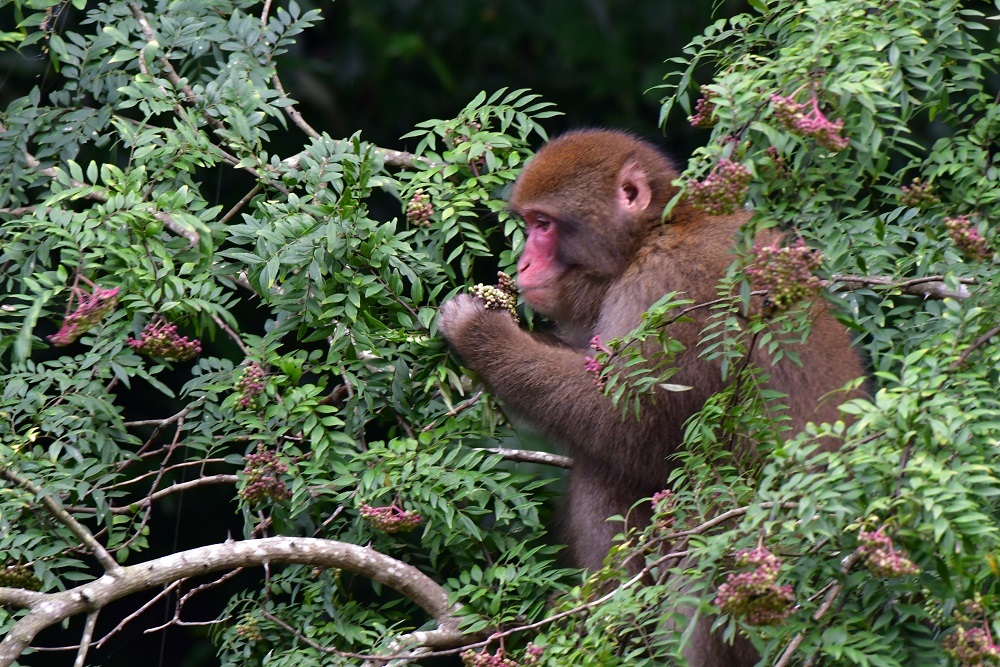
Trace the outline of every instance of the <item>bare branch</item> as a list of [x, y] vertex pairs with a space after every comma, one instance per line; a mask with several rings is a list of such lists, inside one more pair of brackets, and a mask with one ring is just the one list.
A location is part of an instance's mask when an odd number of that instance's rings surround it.
[[873, 287], [885, 287], [892, 291], [899, 291], [906, 294], [936, 299], [952, 298], [957, 299], [964, 299], [971, 295], [964, 285], [975, 285], [976, 281], [969, 279], [960, 279], [962, 286], [959, 290], [952, 290], [944, 283], [944, 276], [931, 276], [900, 281], [893, 278], [878, 276], [834, 275], [831, 279], [839, 284], [832, 288], [836, 291], [849, 291]]
[[500, 448], [482, 448], [479, 450], [500, 455], [506, 460], [517, 462], [523, 462], [536, 463], [568, 469], [573, 467], [573, 459], [567, 456], [532, 450], [523, 450]]
[[973, 351], [986, 344], [989, 340], [995, 336], [1000, 335], [1000, 325], [998, 325], [975, 340], [970, 346], [963, 350], [959, 357], [951, 364], [949, 370], [954, 371], [963, 365]]
[[300, 537], [272, 537], [205, 546], [123, 568], [114, 574], [109, 574], [66, 591], [27, 598], [29, 613], [17, 621], [0, 643], [0, 667], [10, 667], [42, 630], [77, 614], [92, 612], [128, 595], [169, 584], [179, 579], [242, 567], [252, 567], [272, 563], [295, 563], [318, 567], [343, 569], [372, 579], [397, 591], [417, 604], [435, 620], [438, 631], [425, 633], [431, 648], [445, 648], [461, 644], [467, 636], [458, 629], [457, 607], [449, 603], [447, 592], [436, 582], [412, 566], [368, 548], [336, 541]]
[[131, 513], [140, 508], [145, 508], [166, 496], [193, 488], [217, 484], [236, 484], [239, 479], [237, 475], [218, 474], [213, 476], [200, 477], [195, 479], [177, 483], [156, 492], [140, 500], [122, 507], [112, 507], [110, 511], [115, 514], [124, 514]]
[[68, 512], [61, 505], [54, 497], [45, 492], [38, 486], [26, 478], [22, 477], [5, 466], [0, 465], [0, 476], [36, 496], [39, 501], [54, 518], [68, 528], [94, 555], [101, 564], [107, 574], [105, 576], [113, 578], [122, 572], [123, 568], [119, 565], [105, 548], [98, 542], [89, 529], [79, 522]]
[[99, 612], [99, 610], [95, 610], [87, 615], [87, 617], [78, 652], [74, 663], [74, 667], [85, 667], [87, 654], [92, 643], [94, 631]]

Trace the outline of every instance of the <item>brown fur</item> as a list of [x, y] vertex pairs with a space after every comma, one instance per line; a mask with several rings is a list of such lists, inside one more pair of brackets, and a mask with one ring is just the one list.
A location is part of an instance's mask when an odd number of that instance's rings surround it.
[[[623, 419], [607, 397], [595, 388], [593, 376], [583, 367], [589, 339], [596, 334], [606, 341], [632, 331], [649, 305], [669, 291], [678, 291], [700, 303], [717, 298], [715, 285], [733, 259], [732, 236], [747, 216], [709, 217], [681, 201], [667, 220], [661, 221], [661, 211], [678, 190], [671, 183], [678, 175], [665, 156], [650, 145], [620, 132], [584, 131], [567, 134], [546, 145], [523, 172], [514, 189], [510, 207], [527, 218], [539, 212], [557, 222], [560, 312], [554, 317], [561, 346], [520, 329], [503, 311], [487, 310], [471, 297], [460, 297], [443, 305], [438, 327], [458, 355], [484, 382], [507, 409], [570, 451], [575, 459], [567, 490], [567, 538], [575, 564], [599, 569], [619, 526], [605, 520], [611, 515], [627, 515], [633, 503], [664, 488], [671, 468], [670, 458], [682, 440], [682, 425], [714, 393], [724, 388], [718, 364], [697, 358], [697, 341], [710, 309], [692, 311], [693, 323], [671, 325], [669, 333], [688, 347], [676, 360], [680, 370], [670, 381], [694, 387], [690, 392], [658, 393], [655, 404], [645, 404], [640, 420]], [[818, 305], [809, 342], [797, 349], [802, 368], [785, 359], [773, 366], [758, 352], [753, 359], [771, 373], [770, 386], [787, 394], [793, 425], [837, 418], [834, 404], [819, 404], [819, 397], [864, 373], [857, 355], [850, 349], [848, 332]], [[709, 634], [706, 620], [686, 656], [694, 667], [751, 666], [757, 659], [744, 641], [731, 648]], [[626, 215], [615, 203], [623, 186], [627, 195], [644, 186], [641, 179], [621, 185], [620, 174], [636, 163], [648, 181], [650, 204], [640, 215]]]

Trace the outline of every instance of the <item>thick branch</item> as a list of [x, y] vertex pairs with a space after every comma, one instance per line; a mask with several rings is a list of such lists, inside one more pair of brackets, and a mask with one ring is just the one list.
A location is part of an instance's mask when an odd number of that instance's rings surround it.
[[506, 460], [517, 462], [523, 462], [536, 463], [570, 469], [573, 465], [573, 459], [567, 456], [532, 450], [523, 450], [500, 448], [485, 448], [481, 450], [500, 455]]
[[29, 613], [18, 621], [0, 643], [0, 667], [10, 667], [41, 631], [74, 615], [93, 612], [125, 596], [165, 585], [177, 580], [223, 570], [274, 563], [291, 563], [346, 570], [370, 578], [394, 589], [420, 606], [436, 621], [438, 631], [426, 634], [435, 648], [460, 645], [466, 636], [458, 630], [457, 608], [448, 602], [447, 592], [437, 583], [414, 567], [368, 548], [340, 542], [311, 538], [273, 537], [205, 546], [124, 568], [114, 575], [108, 575], [66, 591], [23, 600], [28, 603]]

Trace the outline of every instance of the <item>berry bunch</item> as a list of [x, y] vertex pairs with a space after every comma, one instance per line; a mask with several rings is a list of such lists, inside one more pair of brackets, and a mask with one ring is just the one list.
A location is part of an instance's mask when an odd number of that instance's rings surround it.
[[516, 310], [516, 287], [512, 277], [503, 272], [498, 272], [498, 284], [495, 286], [479, 283], [470, 288], [470, 293], [485, 302], [486, 309], [503, 309], [509, 312], [516, 321], [519, 319]]
[[967, 257], [974, 260], [984, 260], [990, 257], [990, 253], [985, 239], [980, 233], [975, 222], [967, 215], [945, 218], [944, 223], [958, 249]]
[[712, 127], [718, 122], [718, 118], [715, 114], [715, 104], [710, 100], [712, 93], [705, 85], [700, 87], [701, 96], [696, 103], [694, 114], [688, 117], [687, 120], [693, 127], [705, 129]]
[[56, 348], [71, 344], [81, 335], [98, 324], [103, 317], [114, 309], [118, 301], [119, 288], [104, 289], [94, 285], [92, 293], [88, 293], [81, 289], [74, 287], [70, 293], [79, 301], [76, 309], [66, 316], [58, 332], [47, 337]]
[[[585, 370], [593, 374], [594, 378], [594, 382], [598, 389], [603, 391], [605, 384], [601, 376], [605, 366], [598, 358], [594, 357], [586, 356], [584, 363]], [[607, 346], [603, 344], [599, 336], [594, 336], [589, 343], [589, 347], [599, 353], [610, 355], [612, 351]]]
[[925, 182], [918, 178], [913, 178], [909, 186], [901, 186], [900, 201], [904, 206], [921, 209], [926, 209], [940, 203], [940, 199], [936, 196], [933, 186], [930, 182]]
[[464, 664], [467, 667], [519, 667], [519, 663], [505, 656], [503, 648], [499, 648], [495, 654], [489, 654], [485, 648], [480, 652], [474, 652], [471, 648], [460, 655]]
[[654, 521], [657, 527], [662, 528], [668, 528], [673, 524], [674, 520], [673, 512], [677, 509], [677, 499], [670, 489], [665, 489], [652, 495], [651, 505], [654, 516]]
[[753, 571], [729, 574], [725, 583], [720, 586], [714, 604], [724, 612], [742, 618], [746, 624], [756, 626], [775, 625], [787, 618], [794, 602], [793, 590], [791, 586], [778, 586], [776, 581], [781, 565], [781, 560], [764, 547], [758, 547], [752, 550], [746, 549], [741, 550], [735, 555], [738, 566], [755, 566]]
[[771, 94], [770, 101], [773, 114], [778, 123], [788, 131], [800, 136], [813, 138], [819, 145], [833, 152], [838, 152], [848, 147], [850, 141], [842, 136], [843, 120], [830, 121], [819, 108], [818, 101], [814, 94], [808, 103], [797, 103], [792, 96], [785, 97], [777, 94]]
[[859, 531], [859, 551], [867, 568], [876, 576], [887, 577], [893, 577], [920, 573], [920, 568], [909, 559], [904, 552], [896, 549], [891, 538], [883, 532], [883, 527], [873, 531]]
[[953, 658], [959, 667], [980, 667], [1000, 664], [1000, 646], [994, 643], [993, 638], [986, 624], [970, 628], [959, 626], [942, 640], [942, 646], [947, 654]]
[[826, 286], [827, 282], [812, 274], [822, 263], [822, 255], [817, 251], [807, 246], [800, 238], [793, 246], [779, 247], [776, 241], [773, 245], [755, 244], [753, 250], [754, 260], [745, 270], [754, 288], [768, 291], [765, 307], [769, 314], [786, 310], [798, 302], [815, 298], [819, 290]]
[[711, 215], [724, 215], [734, 213], [742, 208], [748, 191], [751, 178], [750, 171], [742, 164], [723, 157], [713, 170], [701, 181], [693, 181], [688, 184], [688, 194], [693, 205]]
[[258, 444], [255, 453], [245, 455], [245, 466], [242, 472], [246, 477], [246, 481], [239, 494], [249, 505], [260, 505], [266, 499], [276, 502], [288, 500], [292, 494], [280, 477], [287, 471], [287, 465], [279, 460], [275, 451], [265, 449], [263, 444]]
[[237, 635], [246, 639], [251, 642], [259, 641], [263, 639], [263, 634], [259, 626], [259, 620], [247, 614], [242, 622], [236, 626], [235, 631]]
[[176, 325], [160, 320], [154, 320], [149, 322], [141, 333], [139, 339], [129, 338], [126, 343], [137, 352], [151, 357], [164, 359], [170, 361], [188, 361], [198, 356], [201, 352], [200, 340], [194, 339], [189, 341], [187, 337], [178, 337]]
[[18, 588], [35, 591], [40, 590], [42, 582], [29, 567], [19, 564], [8, 564], [0, 568], [0, 587]]
[[389, 534], [411, 531], [420, 525], [423, 519], [421, 515], [415, 511], [403, 510], [393, 502], [389, 506], [375, 507], [365, 504], [361, 504], [359, 510], [362, 517], [372, 523], [375, 528]]
[[238, 404], [241, 408], [246, 409], [251, 408], [255, 406], [257, 397], [261, 394], [264, 388], [264, 384], [263, 380], [265, 376], [263, 368], [258, 362], [253, 361], [246, 366], [240, 378], [235, 385], [235, 389], [240, 395], [238, 400]]
[[406, 204], [405, 213], [407, 220], [411, 225], [425, 227], [430, 227], [430, 219], [434, 212], [434, 208], [430, 201], [430, 196], [421, 188], [414, 191], [413, 195]]
[[525, 650], [521, 665], [524, 667], [530, 667], [539, 663], [544, 653], [543, 647], [530, 643], [529, 643]]

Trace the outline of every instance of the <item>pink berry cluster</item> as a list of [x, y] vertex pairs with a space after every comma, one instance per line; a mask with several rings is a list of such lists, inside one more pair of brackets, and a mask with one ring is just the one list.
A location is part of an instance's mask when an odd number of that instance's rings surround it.
[[265, 372], [262, 366], [258, 362], [254, 361], [246, 365], [240, 378], [235, 385], [235, 389], [239, 394], [238, 405], [245, 409], [255, 407], [257, 397], [263, 392]]
[[200, 342], [196, 339], [190, 340], [186, 337], [177, 336], [177, 326], [158, 319], [154, 319], [148, 323], [141, 333], [138, 339], [130, 338], [126, 342], [137, 352], [155, 358], [160, 358], [170, 361], [186, 361], [196, 358], [201, 352]]
[[674, 520], [673, 512], [676, 510], [678, 504], [676, 495], [669, 489], [665, 489], [652, 495], [651, 506], [654, 516], [654, 520], [657, 526], [661, 528], [668, 528], [673, 524]]
[[942, 646], [947, 654], [953, 658], [959, 667], [980, 667], [1000, 664], [1000, 646], [994, 643], [992, 636], [987, 626], [983, 624], [972, 628], [966, 628], [960, 625], [942, 640]]
[[476, 652], [470, 649], [461, 654], [463, 664], [467, 667], [520, 667], [518, 662], [506, 656], [503, 648], [499, 648], [495, 654], [490, 654], [484, 647], [481, 652]]
[[521, 663], [523, 667], [530, 667], [539, 664], [544, 653], [543, 647], [530, 643], [529, 643], [525, 650]]
[[431, 204], [429, 195], [421, 188], [415, 191], [407, 203], [405, 210], [406, 219], [412, 225], [426, 227], [430, 226], [430, 219], [434, 212], [433, 204]]
[[822, 254], [807, 246], [803, 240], [799, 238], [792, 246], [780, 247], [777, 241], [770, 245], [759, 242], [753, 248], [754, 261], [745, 269], [754, 289], [766, 290], [768, 294], [765, 303], [766, 310], [771, 313], [784, 311], [798, 302], [815, 298], [819, 290], [826, 286], [827, 282], [812, 274], [822, 265]]
[[904, 552], [895, 547], [891, 538], [883, 532], [883, 527], [873, 531], [859, 531], [859, 545], [858, 549], [867, 568], [876, 576], [887, 577], [892, 577], [915, 574], [919, 574], [920, 568], [909, 559]]
[[[603, 391], [605, 383], [601, 376], [605, 366], [597, 357], [586, 356], [584, 360], [584, 366], [585, 370], [593, 375], [594, 385]], [[600, 337], [595, 335], [589, 343], [589, 347], [599, 353], [610, 355], [612, 351], [601, 341]]]
[[711, 100], [712, 93], [707, 86], [700, 86], [701, 97], [696, 102], [694, 113], [686, 119], [693, 127], [705, 129], [712, 127], [718, 122], [718, 118], [715, 114], [715, 105]]
[[495, 286], [479, 283], [470, 288], [470, 293], [485, 302], [486, 309], [503, 309], [510, 313], [515, 320], [519, 319], [516, 310], [516, 299], [517, 291], [513, 278], [504, 272], [498, 272], [498, 284]]
[[236, 626], [235, 631], [237, 635], [246, 639], [251, 642], [259, 641], [263, 639], [263, 634], [260, 628], [258, 619], [252, 617], [248, 614], [244, 618], [242, 622]]
[[278, 459], [277, 452], [263, 448], [263, 444], [257, 444], [256, 452], [245, 455], [245, 466], [242, 472], [246, 477], [246, 481], [239, 494], [249, 505], [258, 505], [269, 499], [274, 502], [280, 502], [290, 499], [292, 494], [281, 478], [287, 470], [287, 465]]
[[48, 340], [56, 347], [66, 346], [74, 342], [78, 337], [98, 324], [102, 318], [114, 309], [118, 301], [119, 288], [104, 289], [94, 285], [93, 291], [89, 293], [79, 288], [74, 287], [70, 293], [79, 301], [76, 309], [66, 316], [58, 332], [52, 335], [48, 336]]
[[745, 201], [751, 179], [750, 171], [742, 164], [723, 157], [711, 172], [703, 180], [688, 182], [688, 195], [693, 205], [711, 215], [725, 215], [733, 213], [741, 209]]
[[729, 574], [726, 582], [719, 587], [714, 604], [724, 612], [743, 619], [748, 625], [759, 626], [776, 625], [787, 618], [795, 599], [792, 587], [788, 585], [780, 586], [776, 583], [782, 561], [768, 550], [762, 547], [751, 549], [743, 549], [736, 553], [736, 561], [739, 566], [755, 566], [753, 571]]
[[900, 187], [900, 201], [904, 206], [921, 209], [926, 209], [940, 203], [940, 200], [935, 193], [933, 185], [929, 182], [922, 181], [919, 177], [914, 177], [909, 186], [905, 185]]
[[421, 524], [423, 517], [415, 511], [403, 510], [393, 502], [389, 506], [375, 507], [362, 503], [359, 508], [360, 514], [363, 518], [371, 522], [375, 528], [389, 534], [412, 531]]
[[843, 120], [830, 121], [820, 110], [817, 98], [813, 95], [808, 103], [797, 103], [792, 96], [785, 97], [774, 93], [770, 98], [771, 108], [778, 123], [788, 131], [800, 136], [813, 138], [819, 145], [833, 152], [838, 152], [848, 147], [850, 141], [842, 135]]
[[945, 218], [944, 223], [956, 246], [966, 257], [975, 260], [984, 260], [990, 257], [990, 251], [987, 246], [986, 240], [980, 233], [974, 220], [967, 215]]

